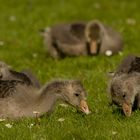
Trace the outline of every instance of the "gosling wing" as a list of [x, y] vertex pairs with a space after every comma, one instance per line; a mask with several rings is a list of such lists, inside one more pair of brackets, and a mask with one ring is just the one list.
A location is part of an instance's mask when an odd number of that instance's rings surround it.
[[130, 55], [126, 57], [121, 63], [117, 69], [117, 72], [116, 70], [115, 75], [117, 75], [123, 73], [127, 73], [128, 74], [134, 72], [140, 72], [140, 57], [132, 55]]

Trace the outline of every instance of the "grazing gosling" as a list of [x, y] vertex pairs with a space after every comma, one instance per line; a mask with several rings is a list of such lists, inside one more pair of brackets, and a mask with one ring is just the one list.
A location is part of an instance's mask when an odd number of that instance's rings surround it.
[[17, 119], [23, 117], [36, 117], [36, 114], [33, 112], [38, 112], [38, 116], [40, 116], [48, 112], [52, 112], [54, 108], [57, 101], [61, 100], [79, 109], [83, 112], [87, 114], [89, 113], [88, 104], [87, 106], [86, 97], [86, 92], [82, 85], [80, 81], [73, 80], [69, 80], [63, 81], [64, 80], [58, 81], [54, 81], [46, 85], [39, 90], [39, 89], [23, 84], [21, 81], [12, 80], [2, 81], [1, 79], [0, 84], [0, 94], [4, 95], [6, 94], [7, 98], [0, 98], [0, 118], [6, 118]]
[[125, 115], [127, 116], [131, 116], [132, 112], [132, 109], [140, 109], [140, 57], [135, 56], [131, 55], [131, 56], [126, 57], [122, 62], [115, 73], [114, 74], [109, 85], [109, 88], [112, 101], [114, 103], [121, 106]]

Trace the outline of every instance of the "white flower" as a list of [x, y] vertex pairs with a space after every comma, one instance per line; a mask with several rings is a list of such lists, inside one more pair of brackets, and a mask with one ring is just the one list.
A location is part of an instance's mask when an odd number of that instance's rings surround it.
[[126, 18], [126, 23], [129, 25], [135, 25], [136, 24], [136, 20], [132, 18], [128, 18], [127, 20]]
[[116, 135], [118, 133], [116, 131], [112, 131], [112, 135]]
[[31, 128], [34, 124], [30, 124]]
[[34, 53], [32, 54], [33, 58], [37, 58], [38, 54], [36, 53]]
[[31, 128], [35, 125], [33, 124], [31, 124], [27, 127]]
[[9, 20], [13, 22], [16, 21], [16, 16], [13, 15], [9, 17]]
[[5, 119], [0, 119], [0, 123], [1, 122], [5, 121]]
[[63, 103], [58, 105], [62, 106], [60, 107], [66, 107], [64, 108], [68, 107], [68, 105]]
[[10, 124], [6, 124], [4, 125], [8, 128], [12, 128], [12, 125]]
[[122, 56], [124, 54], [120, 51], [119, 50], [119, 55]]
[[58, 121], [61, 122], [65, 121], [65, 119], [63, 118], [59, 118]]
[[3, 46], [4, 45], [4, 41], [0, 41], [0, 46]]
[[105, 53], [106, 56], [111, 56], [112, 55], [112, 51], [111, 50], [107, 50]]

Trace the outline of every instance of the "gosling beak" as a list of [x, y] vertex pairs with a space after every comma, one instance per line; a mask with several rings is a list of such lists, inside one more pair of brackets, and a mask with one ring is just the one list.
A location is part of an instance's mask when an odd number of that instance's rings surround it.
[[127, 103], [123, 103], [122, 107], [123, 109], [124, 114], [128, 117], [130, 117], [132, 113], [132, 105], [129, 104], [129, 106]]
[[95, 54], [97, 54], [98, 48], [97, 41], [92, 41], [90, 44], [90, 53], [94, 55]]
[[90, 113], [87, 103], [85, 100], [81, 100], [80, 103], [80, 109], [83, 113], [88, 114]]

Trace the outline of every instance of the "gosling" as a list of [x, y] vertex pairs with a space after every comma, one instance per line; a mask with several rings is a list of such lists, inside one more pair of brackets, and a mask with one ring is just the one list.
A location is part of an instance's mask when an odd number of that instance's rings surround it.
[[41, 33], [44, 39], [44, 45], [50, 55], [54, 58], [63, 58], [66, 56], [85, 56], [89, 55], [94, 56], [100, 54], [104, 54], [108, 56], [118, 53], [122, 51], [123, 45], [123, 40], [120, 34], [112, 29], [111, 27], [105, 25], [99, 21], [98, 20], [94, 20], [87, 23], [83, 22], [76, 22], [67, 24], [63, 24], [57, 25], [41, 30]]
[[127, 57], [122, 61], [122, 62], [115, 73], [114, 74], [109, 85], [109, 89], [112, 101], [114, 103], [122, 107], [123, 111], [126, 116], [131, 116], [133, 108], [134, 109], [140, 109], [140, 57], [135, 56], [131, 55]]
[[17, 119], [23, 117], [36, 117], [36, 114], [33, 112], [38, 112], [38, 116], [42, 116], [43, 114], [52, 112], [54, 109], [55, 105], [58, 100], [62, 100], [63, 102], [67, 103], [76, 108], [87, 114], [89, 113], [89, 109], [87, 104], [86, 99], [87, 94], [81, 82], [76, 80], [63, 80], [53, 81], [47, 84], [43, 87], [40, 89], [35, 88], [32, 86], [28, 86], [22, 82], [20, 81], [14, 80], [10, 80], [4, 81], [0, 80], [0, 92], [1, 96], [5, 97], [6, 95], [6, 98], [0, 98], [0, 118], [4, 118]]

